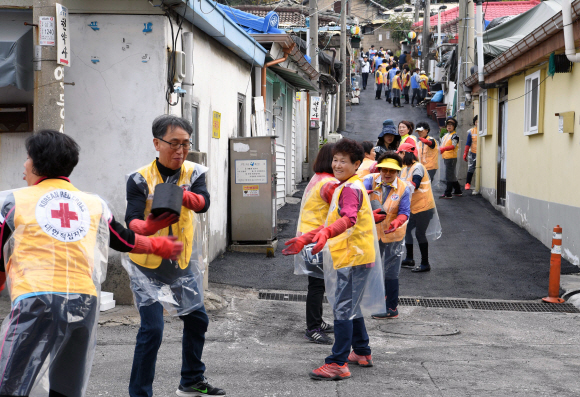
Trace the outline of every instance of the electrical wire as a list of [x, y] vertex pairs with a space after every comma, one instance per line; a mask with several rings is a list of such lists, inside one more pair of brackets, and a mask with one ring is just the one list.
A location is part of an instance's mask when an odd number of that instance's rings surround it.
[[[533, 86], [530, 90], [519, 96], [515, 98], [510, 99], [502, 102], [509, 102], [514, 101], [523, 97], [524, 97], [535, 89]], [[536, 88], [539, 89], [540, 87], [550, 76], [546, 76], [543, 80], [539, 82]], [[487, 100], [483, 102], [487, 102], [488, 99], [494, 100], [499, 102], [500, 100], [499, 99], [487, 96]]]

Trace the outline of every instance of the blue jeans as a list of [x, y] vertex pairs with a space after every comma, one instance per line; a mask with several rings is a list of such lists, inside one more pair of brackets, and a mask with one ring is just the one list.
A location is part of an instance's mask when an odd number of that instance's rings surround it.
[[[141, 325], [137, 335], [134, 357], [129, 386], [129, 396], [134, 397], [149, 397], [153, 396], [152, 384], [154, 379], [157, 353], [161, 344], [164, 326], [163, 313], [163, 306], [157, 302], [151, 305], [140, 307]], [[180, 384], [185, 387], [191, 386], [202, 380], [205, 369], [205, 364], [201, 361], [207, 328], [209, 322], [204, 305], [201, 308], [185, 316], [179, 316], [184, 323], [182, 343], [182, 364]]]
[[[325, 363], [335, 363], [342, 365], [346, 363], [350, 350], [351, 346], [356, 354], [363, 355], [370, 355], [369, 339], [362, 314], [360, 311], [360, 302], [364, 293], [367, 278], [370, 269], [365, 265], [355, 266], [356, 267], [337, 269], [337, 275], [336, 300], [334, 310], [335, 341], [332, 350], [332, 354], [326, 358]], [[350, 318], [357, 316], [359, 317], [351, 320], [338, 320], [335, 318]]]

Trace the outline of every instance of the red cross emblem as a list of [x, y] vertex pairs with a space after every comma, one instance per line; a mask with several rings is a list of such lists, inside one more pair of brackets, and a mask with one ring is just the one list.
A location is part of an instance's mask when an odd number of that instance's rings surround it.
[[66, 228], [71, 228], [70, 221], [73, 220], [78, 221], [78, 217], [76, 212], [69, 211], [69, 203], [60, 203], [60, 210], [51, 210], [51, 215], [53, 219], [60, 219], [61, 223], [61, 227]]

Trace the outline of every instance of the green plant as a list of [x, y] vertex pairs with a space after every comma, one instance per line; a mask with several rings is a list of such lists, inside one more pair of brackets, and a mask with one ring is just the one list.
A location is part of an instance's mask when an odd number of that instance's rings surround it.
[[395, 42], [399, 42], [407, 39], [407, 35], [411, 28], [413, 21], [405, 16], [401, 15], [396, 15], [392, 14], [389, 18], [387, 23], [384, 28], [391, 31], [391, 37]]
[[440, 131], [440, 138], [441, 138], [446, 134], [448, 133], [447, 129], [442, 127]]
[[323, 147], [321, 146], [324, 146], [328, 141], [328, 139], [323, 139], [325, 140], [319, 141], [319, 149]]

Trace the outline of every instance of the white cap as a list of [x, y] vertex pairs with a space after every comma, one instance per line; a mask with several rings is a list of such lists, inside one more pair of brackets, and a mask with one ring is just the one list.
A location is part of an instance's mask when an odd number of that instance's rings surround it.
[[425, 74], [427, 73], [423, 70], [419, 73], [421, 74]]
[[416, 131], [423, 131], [424, 129], [424, 127], [418, 127], [417, 126]]

